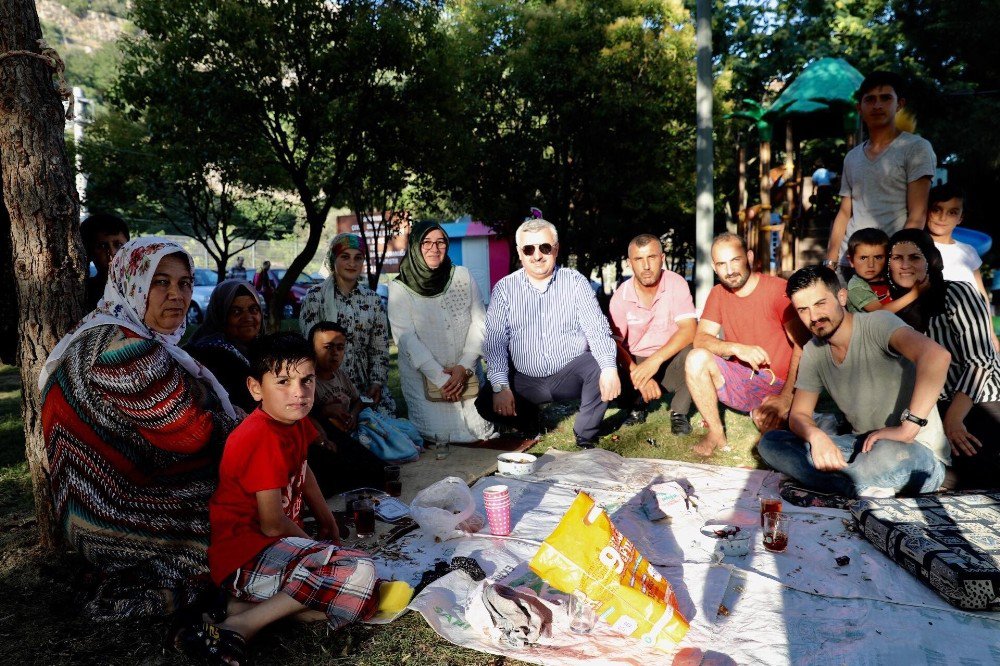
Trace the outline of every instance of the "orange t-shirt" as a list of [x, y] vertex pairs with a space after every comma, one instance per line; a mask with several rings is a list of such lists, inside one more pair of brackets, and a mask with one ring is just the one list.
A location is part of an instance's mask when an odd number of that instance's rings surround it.
[[[772, 276], [759, 274], [759, 281], [752, 293], [741, 298], [720, 284], [715, 285], [710, 292], [702, 314], [702, 319], [720, 324], [727, 341], [759, 346], [767, 352], [771, 361], [771, 369], [777, 378], [783, 381], [787, 378], [793, 347], [785, 331], [785, 324], [797, 316], [785, 292], [786, 280]], [[746, 364], [734, 358], [738, 363]]]

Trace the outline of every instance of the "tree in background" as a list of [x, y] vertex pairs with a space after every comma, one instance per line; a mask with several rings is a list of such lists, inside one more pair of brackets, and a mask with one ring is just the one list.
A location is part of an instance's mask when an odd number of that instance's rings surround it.
[[365, 0], [331, 3], [320, 0], [291, 0], [281, 3], [247, 3], [236, 0], [136, 0], [131, 17], [142, 34], [126, 40], [118, 94], [142, 113], [153, 128], [191, 122], [216, 145], [228, 145], [234, 154], [234, 172], [249, 189], [272, 188], [293, 191], [303, 210], [308, 236], [302, 250], [289, 266], [274, 295], [281, 302], [297, 276], [317, 252], [320, 235], [332, 207], [344, 203], [352, 158], [359, 152], [366, 120], [377, 114], [393, 116], [399, 109], [382, 101], [418, 77], [414, 71], [424, 60], [413, 58], [436, 28], [440, 6], [431, 0]]
[[249, 190], [237, 174], [236, 158], [226, 146], [217, 146], [188, 124], [169, 126], [152, 135], [141, 121], [134, 122], [116, 112], [97, 118], [80, 147], [83, 157], [83, 170], [88, 173], [87, 204], [93, 210], [113, 211], [125, 218], [135, 233], [169, 231], [194, 238], [214, 260], [219, 280], [224, 279], [230, 258], [263, 240], [282, 237], [291, 231], [296, 219], [290, 206], [267, 192]]
[[449, 28], [461, 58], [460, 90], [465, 106], [465, 122], [456, 128], [467, 141], [460, 168], [451, 173], [452, 190], [474, 215], [510, 236], [534, 204], [559, 228], [564, 255], [575, 254], [577, 268], [588, 275], [592, 268], [621, 258], [628, 240], [637, 233], [683, 228], [682, 236], [693, 235], [694, 121], [694, 36], [690, 17], [678, 1], [572, 0], [561, 2], [494, 0], [456, 1], [449, 15]]

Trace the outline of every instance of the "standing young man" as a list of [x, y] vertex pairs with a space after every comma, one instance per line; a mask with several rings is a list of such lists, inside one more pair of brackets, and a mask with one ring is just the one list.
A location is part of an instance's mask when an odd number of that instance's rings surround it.
[[890, 235], [903, 228], [923, 228], [926, 216], [928, 195], [936, 164], [936, 158], [930, 143], [922, 138], [896, 128], [896, 113], [906, 105], [902, 78], [892, 72], [874, 72], [864, 79], [857, 93], [859, 114], [868, 132], [868, 139], [851, 150], [845, 158], [841, 186], [841, 205], [832, 227], [825, 265], [835, 270], [838, 266], [851, 272], [847, 257], [847, 241], [857, 229], [878, 227]]

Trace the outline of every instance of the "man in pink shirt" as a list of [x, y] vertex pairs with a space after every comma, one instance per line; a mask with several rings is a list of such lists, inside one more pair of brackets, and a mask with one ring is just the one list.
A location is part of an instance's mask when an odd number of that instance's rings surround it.
[[696, 330], [696, 314], [688, 284], [680, 275], [664, 269], [664, 256], [660, 240], [651, 234], [642, 234], [633, 239], [628, 246], [628, 258], [634, 276], [620, 285], [612, 296], [609, 307], [613, 335], [618, 344], [623, 403], [631, 406], [631, 413], [622, 425], [628, 426], [645, 422], [648, 403], [661, 397], [664, 390], [673, 394], [671, 402], [671, 431], [675, 434], [687, 434], [692, 431], [687, 416], [691, 406], [691, 396], [685, 382], [685, 359], [691, 349]]

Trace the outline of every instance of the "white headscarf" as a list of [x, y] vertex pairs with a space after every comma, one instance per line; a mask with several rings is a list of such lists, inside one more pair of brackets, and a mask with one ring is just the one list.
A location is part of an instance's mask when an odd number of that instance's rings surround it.
[[39, 389], [43, 391], [49, 378], [59, 365], [69, 347], [87, 331], [98, 326], [113, 325], [125, 328], [146, 339], [158, 341], [174, 359], [195, 378], [202, 379], [212, 386], [227, 414], [236, 419], [236, 413], [229, 400], [228, 394], [211, 372], [178, 346], [186, 328], [186, 319], [173, 333], [165, 334], [152, 330], [144, 321], [151, 281], [161, 260], [166, 256], [179, 253], [184, 256], [192, 273], [194, 268], [191, 256], [177, 243], [158, 237], [140, 237], [127, 242], [116, 254], [112, 260], [103, 298], [98, 303], [95, 309], [83, 318], [78, 325], [60, 340], [47, 359], [39, 378]]

